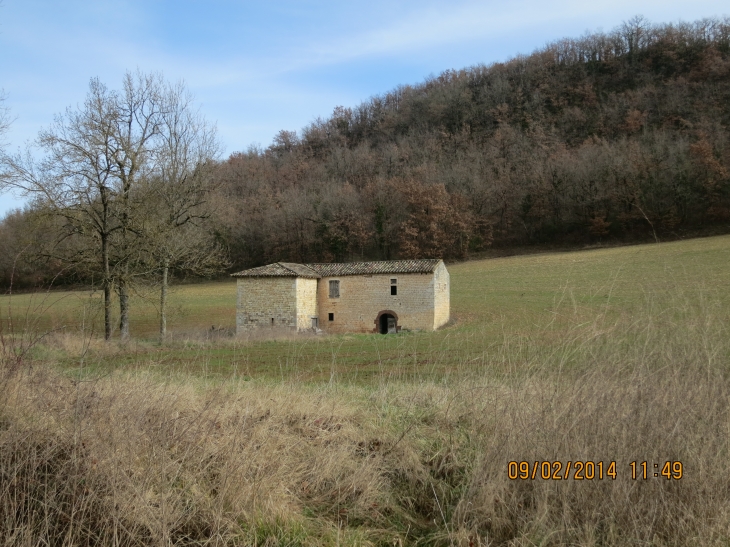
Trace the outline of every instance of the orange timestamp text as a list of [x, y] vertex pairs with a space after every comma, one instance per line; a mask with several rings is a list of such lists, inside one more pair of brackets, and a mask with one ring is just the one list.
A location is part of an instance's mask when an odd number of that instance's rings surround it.
[[[569, 461], [565, 462], [557, 461], [508, 461], [508, 479], [513, 480], [601, 480], [608, 479], [615, 480], [618, 474], [616, 461]], [[683, 477], [684, 471], [682, 461], [669, 461], [653, 464], [633, 461], [628, 465], [632, 479], [664, 478], [668, 480], [678, 480]]]

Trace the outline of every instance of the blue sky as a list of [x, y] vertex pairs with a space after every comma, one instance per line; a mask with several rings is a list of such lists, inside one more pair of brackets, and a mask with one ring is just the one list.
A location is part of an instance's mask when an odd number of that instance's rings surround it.
[[[54, 115], [83, 102], [91, 77], [98, 77], [110, 88], [118, 88], [126, 70], [161, 71], [169, 81], [185, 80], [207, 119], [216, 123], [227, 155], [258, 143], [266, 148], [280, 129], [299, 130], [316, 118], [329, 116], [336, 105], [353, 106], [400, 84], [418, 83], [445, 70], [502, 61], [520, 53], [527, 54], [553, 40], [599, 30], [608, 31], [635, 15], [643, 15], [652, 22], [692, 21], [706, 17], [730, 15], [726, 0], [662, 1], [646, 0], [486, 1], [371, 0], [367, 2], [316, 0], [254, 2], [238, 0], [55, 0], [0, 0], [0, 87], [5, 90], [14, 121], [7, 138], [12, 151], [22, 146], [52, 121]], [[0, 195], [0, 215], [23, 202], [8, 194]]]

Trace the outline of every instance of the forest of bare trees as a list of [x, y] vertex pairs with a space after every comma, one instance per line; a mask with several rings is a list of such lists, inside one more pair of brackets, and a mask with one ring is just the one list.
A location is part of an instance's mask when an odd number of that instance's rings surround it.
[[415, 86], [403, 86], [351, 108], [337, 107], [330, 118], [313, 122], [299, 133], [281, 131], [268, 148], [236, 153], [220, 165], [221, 198], [220, 236], [230, 249], [236, 267], [252, 266], [276, 260], [314, 261], [416, 257], [460, 258], [491, 245], [567, 244], [675, 237], [689, 230], [726, 229], [730, 218], [730, 141], [730, 20], [704, 20], [690, 24], [652, 26], [638, 16], [612, 32], [562, 40], [505, 63], [446, 72]]
[[[508, 62], [444, 72], [417, 85], [404, 85], [350, 108], [337, 107], [328, 119], [318, 119], [298, 132], [281, 130], [268, 148], [253, 147], [216, 163], [210, 179], [210, 230], [219, 247], [228, 249], [232, 268], [241, 269], [275, 261], [334, 261], [420, 257], [462, 258], [492, 246], [503, 248], [528, 245], [582, 245], [591, 242], [657, 240], [730, 228], [730, 19], [709, 19], [686, 24], [654, 25], [637, 16], [611, 32], [556, 41], [529, 55], [518, 56]], [[0, 241], [8, 239], [32, 214], [12, 213], [0, 225]], [[10, 264], [2, 263], [0, 275], [6, 283]], [[25, 264], [29, 280], [39, 269]]]

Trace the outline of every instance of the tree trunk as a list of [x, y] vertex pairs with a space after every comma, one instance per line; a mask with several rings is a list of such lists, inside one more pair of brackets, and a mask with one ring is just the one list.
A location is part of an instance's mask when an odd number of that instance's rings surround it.
[[123, 277], [119, 279], [118, 287], [120, 306], [120, 338], [126, 341], [129, 337], [129, 289], [127, 280]]
[[130, 189], [132, 186], [134, 167], [132, 164], [126, 176], [122, 176], [123, 184], [122, 190], [120, 198], [122, 203], [120, 219], [121, 229], [121, 246], [125, 260], [121, 275], [118, 281], [120, 305], [120, 336], [121, 340], [127, 340], [129, 336], [129, 264], [130, 248], [128, 227], [130, 223]]
[[109, 243], [107, 237], [102, 237], [102, 254], [104, 275], [103, 282], [104, 304], [104, 322], [105, 340], [110, 340], [112, 333], [111, 305], [112, 287], [112, 281], [110, 273], [109, 256]]
[[168, 282], [169, 260], [166, 258], [163, 263], [161, 286], [160, 309], [160, 339], [162, 343], [166, 335], [166, 309], [168, 286]]
[[107, 341], [111, 339], [112, 332], [111, 307], [111, 299], [112, 285], [111, 280], [105, 278], [103, 287], [104, 299], [104, 320], [105, 340]]

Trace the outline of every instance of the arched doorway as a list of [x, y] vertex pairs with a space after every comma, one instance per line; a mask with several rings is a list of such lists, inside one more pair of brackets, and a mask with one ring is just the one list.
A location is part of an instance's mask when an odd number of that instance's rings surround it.
[[397, 315], [392, 310], [384, 310], [379, 313], [375, 321], [376, 328], [375, 331], [381, 334], [397, 333], [399, 329]]

